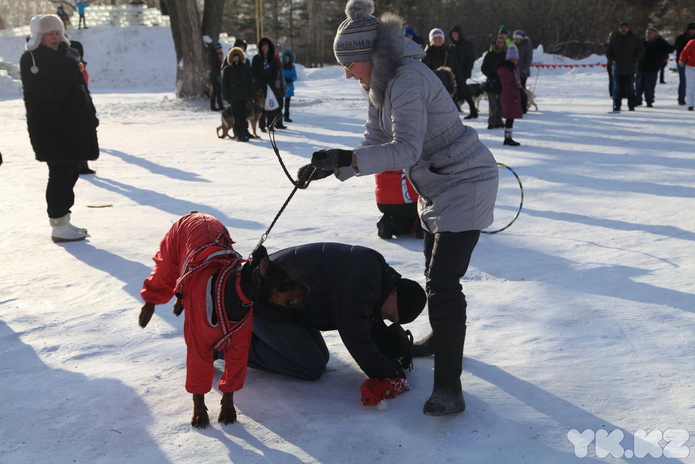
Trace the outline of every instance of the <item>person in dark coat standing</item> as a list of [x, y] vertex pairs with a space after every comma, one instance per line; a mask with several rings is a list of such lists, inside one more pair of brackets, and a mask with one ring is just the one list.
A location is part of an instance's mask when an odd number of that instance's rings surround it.
[[285, 249], [270, 255], [271, 261], [280, 264], [292, 278], [307, 285], [310, 290], [309, 295], [287, 308], [271, 304], [254, 304], [253, 334], [249, 354], [249, 367], [287, 375], [304, 380], [317, 380], [323, 374], [330, 354], [319, 331], [337, 330], [349, 353], [368, 377], [376, 379], [405, 378], [404, 366], [387, 355], [383, 342], [384, 319], [401, 324], [412, 322], [422, 311], [426, 303], [426, 293], [418, 283], [404, 278], [387, 264], [383, 256], [376, 251], [365, 247], [336, 243], [313, 243]]
[[644, 50], [641, 39], [631, 31], [629, 23], [624, 21], [620, 24], [618, 33], [612, 35], [606, 52], [607, 59], [615, 64], [615, 74], [614, 78], [617, 82], [614, 98], [615, 102], [614, 111], [620, 111], [622, 99], [626, 97], [628, 104], [629, 110], [634, 112], [635, 106], [635, 89], [634, 84], [637, 65], [642, 57]]
[[70, 210], [75, 201], [74, 187], [79, 177], [79, 162], [98, 159], [99, 151], [96, 129], [99, 123], [92, 100], [79, 67], [77, 51], [69, 47], [69, 40], [65, 37], [63, 22], [55, 15], [40, 15], [33, 18], [30, 24], [31, 34], [25, 46], [26, 50], [20, 59], [20, 67], [29, 136], [37, 160], [47, 163], [49, 171], [46, 193], [47, 211], [52, 229], [53, 242], [77, 241], [87, 238], [87, 230], [70, 224]]
[[[430, 43], [425, 49], [426, 56], [421, 60], [425, 65], [434, 71], [442, 67], [446, 67], [450, 69], [455, 78], [457, 90], [461, 86], [462, 78], [461, 71], [455, 53], [451, 51], [444, 45], [445, 41], [445, 36], [443, 31], [439, 28], [435, 28], [430, 31], [429, 36]], [[461, 111], [455, 92], [453, 99], [459, 112]]]
[[501, 98], [503, 110], [503, 115], [506, 120], [505, 124], [504, 145], [513, 146], [519, 146], [520, 144], [512, 139], [514, 120], [523, 117], [521, 93], [523, 90], [521, 87], [521, 81], [518, 68], [519, 54], [516, 46], [513, 45], [508, 48], [506, 55], [506, 60], [499, 63], [497, 70], [502, 89]]
[[[676, 53], [676, 61], [679, 61], [681, 53], [689, 41], [695, 39], [695, 22], [691, 22], [686, 27], [686, 28], [682, 34], [676, 37], [674, 45]], [[685, 67], [678, 66], [679, 79], [678, 94], [678, 104], [682, 106], [686, 104], [685, 98], [686, 92], [686, 82]]]
[[481, 68], [481, 70], [487, 78], [484, 86], [488, 99], [489, 108], [488, 129], [504, 128], [503, 119], [503, 111], [501, 97], [502, 88], [497, 71], [498, 64], [505, 60], [507, 50], [506, 41], [503, 36], [498, 36], [492, 49], [485, 56]]
[[459, 67], [460, 72], [459, 81], [457, 82], [458, 98], [461, 101], [465, 100], [469, 107], [470, 114], [463, 119], [476, 119], [478, 116], [478, 111], [472, 98], [468, 90], [466, 83], [471, 76], [476, 57], [472, 43], [464, 38], [461, 26], [456, 24], [449, 33], [451, 41], [449, 45], [449, 49], [456, 57]]
[[652, 107], [655, 100], [655, 90], [664, 55], [667, 55], [673, 51], [672, 47], [666, 40], [662, 38], [658, 30], [651, 26], [645, 33], [645, 39], [643, 42], [645, 52], [639, 63], [636, 82], [636, 99], [635, 104], [638, 106], [642, 104], [643, 96], [647, 107]]
[[234, 119], [233, 132], [238, 142], [248, 142], [247, 106], [252, 101], [254, 93], [253, 79], [250, 70], [246, 64], [246, 57], [244, 51], [239, 47], [233, 47], [229, 52], [227, 58], [227, 63], [223, 71], [221, 89], [224, 100], [231, 106]]
[[210, 68], [209, 73], [209, 78], [212, 89], [210, 96], [210, 107], [212, 111], [220, 111], [224, 110], [221, 88], [221, 70], [224, 59], [224, 53], [221, 43], [217, 42], [210, 47], [209, 56], [209, 64]]
[[[271, 40], [264, 37], [258, 43], [258, 54], [253, 57], [251, 65], [253, 78], [256, 88], [262, 90], [264, 98], [267, 94], [268, 85], [273, 92], [278, 102], [282, 104], [284, 97], [284, 77], [280, 66], [275, 56], [275, 47]], [[282, 107], [276, 110], [268, 111], [264, 111], [264, 115], [259, 122], [262, 131], [266, 132], [265, 125], [270, 125], [282, 110]], [[275, 128], [282, 129], [286, 129], [282, 121], [280, 120], [276, 123]]]

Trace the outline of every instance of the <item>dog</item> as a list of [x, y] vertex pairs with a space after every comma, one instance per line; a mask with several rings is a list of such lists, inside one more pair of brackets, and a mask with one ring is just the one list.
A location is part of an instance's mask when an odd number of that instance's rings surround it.
[[481, 109], [479, 107], [480, 101], [487, 95], [483, 89], [483, 84], [477, 83], [473, 84], [467, 84], [466, 87], [468, 93], [474, 101], [475, 106], [478, 111]]
[[154, 258], [156, 265], [150, 276], [144, 281], [141, 296], [145, 302], [140, 311], [139, 326], [145, 328], [154, 314], [155, 305], [166, 303], [175, 295], [174, 314], [178, 317], [185, 309], [184, 336], [187, 347], [186, 378], [186, 390], [192, 394], [194, 403], [191, 425], [197, 428], [206, 428], [210, 422], [204, 399], [205, 394], [210, 391], [214, 375], [214, 353], [221, 350], [224, 354], [225, 366], [217, 388], [223, 393], [218, 421], [226, 425], [235, 422], [237, 417], [232, 394], [243, 387], [246, 375], [248, 354], [252, 331], [252, 303], [259, 302], [288, 306], [305, 297], [309, 291], [307, 286], [292, 279], [280, 265], [269, 260], [266, 249], [261, 245], [253, 252], [250, 260], [245, 261], [232, 247], [233, 242], [225, 226], [212, 216], [193, 212], [175, 222], [160, 243], [160, 248]]
[[[255, 94], [253, 101], [248, 105], [247, 112], [247, 121], [251, 122], [252, 130], [252, 134], [253, 138], [260, 138], [255, 131], [259, 120], [264, 110], [265, 100], [263, 96], [262, 90], [259, 89]], [[223, 138], [227, 137], [234, 138], [234, 135], [230, 135], [230, 131], [233, 131], [234, 122], [234, 118], [231, 107], [226, 107], [221, 114], [221, 120], [222, 124], [216, 128], [216, 131], [218, 138]]]
[[538, 107], [536, 103], [535, 102], [535, 95], [532, 91], [527, 88], [524, 88], [525, 93], [527, 98], [527, 106], [526, 110], [529, 111], [532, 105], [534, 107], [536, 111], [538, 111]]

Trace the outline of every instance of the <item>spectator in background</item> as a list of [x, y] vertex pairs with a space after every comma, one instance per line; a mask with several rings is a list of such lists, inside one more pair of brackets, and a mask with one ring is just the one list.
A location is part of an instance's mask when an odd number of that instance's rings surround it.
[[655, 90], [659, 72], [663, 61], [663, 57], [668, 55], [672, 51], [672, 47], [666, 40], [662, 38], [658, 30], [651, 26], [645, 33], [645, 39], [643, 42], [644, 54], [639, 63], [636, 82], [636, 92], [635, 105], [640, 106], [644, 97], [647, 107], [653, 107], [653, 103], [655, 99]]
[[221, 89], [224, 99], [231, 107], [234, 118], [234, 123], [233, 132], [238, 142], [248, 142], [249, 138], [247, 115], [247, 104], [253, 100], [254, 93], [253, 78], [250, 70], [246, 63], [246, 55], [240, 47], [233, 47], [229, 52], [227, 58], [227, 63], [222, 73], [222, 80]]
[[503, 110], [503, 115], [506, 120], [505, 124], [504, 145], [511, 146], [519, 146], [520, 144], [512, 139], [514, 120], [523, 117], [521, 93], [521, 83], [518, 66], [519, 58], [519, 54], [516, 46], [510, 46], [506, 53], [506, 60], [498, 63], [497, 70], [502, 89], [501, 95], [501, 99]]
[[507, 50], [506, 41], [503, 36], [498, 36], [490, 51], [485, 56], [481, 68], [481, 70], [487, 78], [484, 87], [488, 98], [489, 108], [488, 129], [495, 129], [505, 127], [502, 120], [503, 114], [503, 110], [500, 96], [502, 88], [497, 71], [498, 64], [505, 60]]
[[70, 23], [69, 19], [69, 15], [67, 13], [64, 9], [63, 5], [59, 5], [57, 8], [57, 13], [56, 11], [57, 16], [61, 19], [64, 25], [64, 28], [67, 29], [67, 28]]
[[379, 211], [384, 213], [377, 223], [378, 236], [383, 239], [390, 239], [394, 236], [405, 235], [415, 233], [418, 238], [422, 238], [423, 234], [417, 211], [417, 205], [418, 195], [406, 175], [404, 169], [394, 171], [386, 171], [375, 175], [376, 189], [376, 201]]
[[294, 83], [297, 79], [297, 74], [295, 64], [295, 54], [290, 50], [284, 50], [281, 55], [283, 74], [287, 89], [285, 94], [284, 105], [284, 122], [293, 122], [290, 118], [290, 100], [293, 95], [294, 97]]
[[689, 111], [693, 111], [695, 106], [695, 39], [691, 39], [684, 48], [679, 57], [679, 67], [685, 69], [686, 83], [686, 90], [685, 95], [687, 106]]
[[78, 0], [76, 3], [77, 10], [79, 16], [78, 29], [82, 29], [83, 24], [86, 30], [87, 29], [85, 17], [85, 8], [90, 6], [89, 3], [91, 2], [87, 1]]
[[[459, 87], [462, 79], [460, 69], [455, 54], [444, 46], [445, 40], [444, 32], [438, 28], [433, 28], [429, 34], [429, 44], [425, 49], [426, 56], [421, 61], [432, 70], [435, 71], [442, 67], [446, 67], [450, 69], [454, 76], [457, 88]], [[455, 94], [454, 92], [452, 98], [459, 112], [461, 111]], [[451, 89], [446, 89], [450, 91]]]
[[620, 22], [618, 34], [612, 34], [606, 53], [607, 59], [615, 63], [615, 75], [616, 85], [614, 98], [615, 104], [614, 111], [620, 111], [622, 99], [627, 99], [629, 110], [634, 112], [635, 106], [635, 88], [634, 84], [637, 65], [644, 54], [644, 49], [641, 39], [631, 31], [630, 24], [626, 21]]
[[99, 123], [94, 106], [78, 65], [76, 50], [69, 48], [69, 40], [65, 37], [63, 22], [55, 15], [40, 15], [33, 18], [30, 24], [31, 34], [25, 46], [26, 52], [20, 57], [20, 67], [29, 136], [37, 160], [47, 162], [49, 174], [46, 191], [47, 211], [52, 229], [52, 240], [56, 242], [77, 241], [87, 238], [87, 230], [70, 224], [70, 210], [75, 200], [74, 187], [79, 177], [78, 161], [98, 159], [99, 151], [96, 129]]
[[518, 66], [522, 87], [526, 87], [526, 83], [530, 75], [530, 69], [533, 59], [533, 47], [531, 41], [522, 30], [515, 30], [513, 36], [513, 41], [517, 48], [519, 53], [519, 59]]
[[404, 31], [404, 35], [408, 38], [414, 41], [414, 42], [422, 47], [424, 46], [424, 42], [421, 36], [417, 35], [413, 28], [406, 28]]
[[[284, 97], [284, 77], [279, 63], [275, 55], [275, 46], [269, 38], [263, 37], [258, 43], [258, 53], [253, 57], [251, 65], [254, 82], [256, 88], [262, 91], [264, 97], [267, 97], [268, 87], [273, 92], [278, 102], [282, 102]], [[277, 110], [265, 111], [259, 122], [260, 130], [266, 132], [266, 124], [270, 126], [282, 109], [278, 108]], [[280, 129], [287, 129], [280, 119], [274, 127]]]
[[460, 72], [459, 79], [457, 82], [457, 88], [458, 92], [457, 101], [466, 101], [469, 107], [470, 114], [463, 119], [474, 119], [478, 118], [478, 111], [472, 98], [468, 91], [467, 85], [467, 81], [471, 76], [476, 57], [472, 43], [464, 38], [461, 26], [456, 24], [450, 32], [450, 36], [451, 42], [448, 49], [453, 53], [457, 61]]
[[[508, 29], [503, 24], [499, 29], [497, 34], [498, 36], [503, 38], [505, 42], [506, 47], [510, 47], [514, 43], [512, 39], [510, 37], [509, 39], [509, 34]], [[491, 51], [494, 49], [495, 45], [492, 45], [489, 50]]]
[[[74, 40], [70, 42], [70, 47], [76, 50], [78, 54], [77, 59], [78, 63], [78, 67], [81, 73], [84, 80], [85, 86], [88, 87], [89, 83], [89, 77], [88, 73], [86, 69], [87, 62], [83, 60], [84, 54], [84, 50], [81, 42]], [[83, 160], [78, 163], [80, 175], [89, 175], [94, 174], [97, 172], [89, 168], [88, 162], [85, 160]]]
[[209, 78], [212, 88], [210, 96], [210, 107], [212, 111], [223, 111], [224, 107], [222, 98], [221, 83], [222, 78], [221, 73], [224, 60], [224, 54], [222, 46], [219, 42], [215, 42], [209, 50], [209, 64], [210, 68], [209, 73]]
[[526, 37], [524, 31], [520, 30], [515, 30], [513, 36], [513, 41], [519, 53], [518, 69], [521, 81], [521, 97], [522, 111], [525, 115], [528, 109], [528, 100], [526, 92], [525, 92], [527, 80], [530, 74], [530, 69], [533, 58], [533, 48], [530, 39]]
[[[682, 34], [676, 37], [674, 46], [676, 53], [676, 60], [678, 63], [680, 59], [680, 55], [690, 40], [695, 39], [695, 22], [691, 22], [686, 27], [686, 28]], [[686, 82], [685, 67], [678, 66], [679, 79], [678, 96], [678, 104], [682, 106], [686, 104], [685, 100], [686, 88]]]

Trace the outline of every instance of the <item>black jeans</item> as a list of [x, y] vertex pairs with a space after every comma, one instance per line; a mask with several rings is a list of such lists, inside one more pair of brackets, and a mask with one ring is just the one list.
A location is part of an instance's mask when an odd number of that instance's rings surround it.
[[79, 177], [79, 162], [48, 162], [49, 173], [46, 193], [47, 211], [49, 218], [59, 218], [64, 216], [70, 212], [70, 208], [75, 204], [74, 187]]
[[616, 102], [616, 109], [621, 109], [621, 103], [623, 98], [627, 99], [629, 109], [630, 108], [634, 108], [635, 104], [635, 79], [634, 75], [617, 75]]
[[424, 244], [424, 253], [426, 261], [426, 288], [428, 296], [429, 318], [433, 326], [439, 322], [444, 322], [454, 325], [465, 325], [467, 304], [460, 280], [465, 274], [468, 268], [472, 253], [478, 241], [480, 234], [479, 230], [460, 232], [444, 232], [433, 234], [425, 231]]
[[214, 111], [218, 109], [220, 110], [224, 109], [223, 101], [222, 98], [221, 83], [217, 81], [215, 77], [211, 78], [212, 91], [210, 97], [210, 108]]

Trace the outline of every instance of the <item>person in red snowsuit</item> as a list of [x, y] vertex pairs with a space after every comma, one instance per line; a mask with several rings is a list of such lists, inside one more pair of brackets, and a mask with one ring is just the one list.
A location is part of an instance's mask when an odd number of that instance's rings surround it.
[[384, 214], [377, 223], [378, 236], [389, 240], [394, 235], [403, 235], [415, 232], [419, 236], [421, 232], [417, 210], [418, 195], [406, 176], [403, 170], [387, 171], [375, 175], [376, 187], [376, 199], [378, 210]]
[[[232, 247], [233, 242], [225, 226], [212, 216], [199, 213], [190, 213], [174, 223], [161, 242], [159, 250], [153, 258], [156, 267], [144, 282], [140, 294], [144, 301], [153, 305], [166, 304], [175, 294], [179, 299], [174, 308], [180, 315], [181, 303], [186, 312], [184, 323], [184, 338], [187, 346], [186, 377], [185, 389], [192, 394], [207, 394], [211, 389], [214, 375], [213, 354], [215, 349], [224, 351], [224, 371], [217, 386], [222, 393], [231, 393], [243, 388], [247, 371], [248, 352], [252, 333], [252, 314], [250, 301], [246, 300], [245, 313], [228, 318], [224, 309], [225, 275], [234, 277], [234, 273], [243, 263], [242, 257]], [[143, 323], [142, 318], [140, 324], [143, 328], [150, 318]], [[221, 340], [225, 333], [231, 335]], [[222, 306], [222, 313], [215, 310]]]

